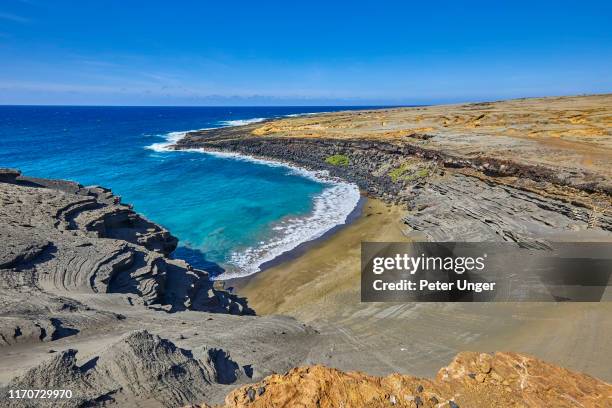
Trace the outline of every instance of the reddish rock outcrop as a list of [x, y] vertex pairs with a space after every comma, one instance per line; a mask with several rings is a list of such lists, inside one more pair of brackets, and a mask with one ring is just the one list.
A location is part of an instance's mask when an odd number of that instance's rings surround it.
[[397, 374], [381, 377], [372, 376], [359, 372], [345, 372], [319, 365], [295, 368], [283, 375], [273, 375], [256, 384], [244, 386], [233, 391], [226, 398], [224, 408], [255, 407], [318, 407], [322, 408], [411, 407], [436, 407], [440, 408], [489, 407], [612, 407], [612, 385], [585, 374], [573, 372], [530, 356], [508, 352], [500, 352], [493, 354], [470, 352], [462, 352], [446, 367], [442, 368], [433, 380]]

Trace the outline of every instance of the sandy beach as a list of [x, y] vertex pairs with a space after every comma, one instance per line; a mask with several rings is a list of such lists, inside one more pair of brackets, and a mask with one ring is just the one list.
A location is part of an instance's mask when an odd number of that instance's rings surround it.
[[[405, 225], [401, 219], [407, 211], [400, 206], [387, 204], [375, 199], [368, 199], [360, 218], [328, 239], [315, 245], [299, 257], [266, 270], [236, 284], [237, 293], [249, 299], [249, 304], [260, 314], [281, 314], [293, 316], [320, 330], [331, 357], [326, 364], [346, 370], [354, 370], [367, 364], [370, 373], [385, 375], [394, 372], [409, 372], [423, 376], [431, 376], [457, 352], [479, 350], [512, 350], [531, 354], [577, 370], [584, 371], [610, 381], [612, 376], [607, 363], [600, 358], [602, 352], [612, 353], [612, 323], [607, 317], [612, 311], [611, 303], [582, 303], [562, 304], [540, 303], [450, 304], [360, 303], [360, 245], [362, 241], [399, 242], [410, 240], [404, 233]], [[576, 347], [588, 344], [593, 347]]]
[[277, 265], [242, 281], [237, 280], [235, 284], [238, 294], [249, 299], [249, 304], [260, 314], [288, 314], [307, 321], [321, 317], [321, 310], [325, 311], [324, 316], [330, 316], [341, 312], [341, 305], [346, 302], [354, 303], [359, 301], [360, 264], [360, 243], [364, 241], [397, 242], [409, 240], [402, 233], [401, 217], [405, 214], [406, 210], [399, 206], [388, 205], [376, 199], [368, 198], [359, 218], [327, 239], [313, 244], [306, 253], [292, 260]]

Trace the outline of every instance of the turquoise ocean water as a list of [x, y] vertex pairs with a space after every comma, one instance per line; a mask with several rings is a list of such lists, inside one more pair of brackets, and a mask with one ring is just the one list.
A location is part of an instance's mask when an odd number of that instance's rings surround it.
[[0, 106], [0, 167], [20, 168], [24, 174], [37, 177], [69, 179], [85, 185], [102, 185], [110, 188], [126, 202], [150, 219], [170, 229], [180, 239], [180, 246], [174, 255], [226, 277], [251, 274], [257, 271], [262, 263], [269, 261], [302, 243], [318, 237], [335, 226], [343, 223], [358, 201], [359, 195], [356, 186], [323, 178], [318, 175], [286, 166], [228, 155], [214, 155], [197, 152], [169, 152], [164, 147], [188, 130], [237, 125], [266, 118], [326, 111], [352, 109], [348, 107], [93, 107]]

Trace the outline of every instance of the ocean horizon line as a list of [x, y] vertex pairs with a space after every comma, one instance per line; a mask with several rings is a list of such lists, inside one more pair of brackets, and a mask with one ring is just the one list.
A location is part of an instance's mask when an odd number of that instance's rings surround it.
[[[344, 107], [349, 108], [385, 108], [408, 107], [420, 107], [438, 105], [436, 104], [368, 104], [364, 105], [360, 104], [351, 105], [339, 104], [301, 105], [106, 105], [102, 104], [98, 105], [90, 104], [0, 104], [0, 108], [3, 107], [62, 107], [95, 108], [209, 108], [218, 108], [222, 109], [233, 108], [317, 108], [327, 107], [342, 108]], [[474, 103], [479, 102], [474, 100]]]
[[112, 108], [116, 107], [133, 108], [288, 108], [331, 107], [340, 108], [344, 107], [351, 108], [379, 108], [422, 107], [446, 105], [479, 103], [531, 99], [566, 97], [595, 96], [603, 96], [612, 94], [612, 90], [595, 92], [567, 92], [547, 93], [543, 94], [539, 93], [519, 95], [503, 95], [454, 97], [417, 101], [393, 103], [389, 102], [379, 103], [365, 103], [361, 102], [349, 103], [331, 103], [309, 104], [292, 103], [284, 104], [182, 104], [120, 104], [62, 103], [0, 103], [0, 108], [5, 107], [95, 107]]

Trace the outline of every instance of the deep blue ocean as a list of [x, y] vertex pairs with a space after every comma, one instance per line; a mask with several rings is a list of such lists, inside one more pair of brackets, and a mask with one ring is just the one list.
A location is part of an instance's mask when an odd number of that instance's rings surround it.
[[174, 256], [228, 277], [256, 272], [260, 265], [304, 242], [318, 237], [331, 228], [344, 222], [359, 198], [356, 187], [285, 166], [243, 159], [229, 155], [213, 155], [200, 152], [174, 152], [165, 150], [167, 143], [180, 137], [184, 131], [234, 125], [266, 118], [326, 111], [352, 109], [348, 107], [66, 107], [41, 106], [0, 106], [0, 167], [18, 168], [27, 176], [67, 179], [86, 185], [101, 185], [109, 188], [146, 217], [168, 228], [181, 242]]

